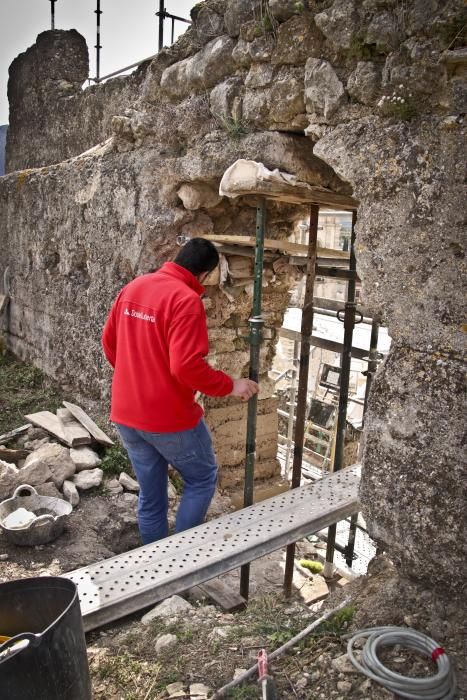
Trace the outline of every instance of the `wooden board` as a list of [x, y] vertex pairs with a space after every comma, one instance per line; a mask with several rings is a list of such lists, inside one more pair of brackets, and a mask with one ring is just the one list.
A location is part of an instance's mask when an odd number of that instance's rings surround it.
[[63, 404], [73, 415], [89, 432], [97, 442], [111, 447], [114, 443], [94, 422], [80, 407], [67, 401], [63, 401]]
[[71, 412], [66, 408], [59, 408], [56, 413], [58, 418], [61, 423], [65, 437], [70, 443], [72, 447], [91, 444], [92, 440], [90, 433], [81, 423], [77, 421]]
[[[264, 239], [264, 246], [265, 250], [273, 250], [293, 256], [307, 257], [308, 253], [308, 246], [291, 242], [286, 240], [282, 240]], [[256, 240], [254, 236], [235, 236], [211, 234], [207, 234], [202, 237], [218, 244], [234, 245], [252, 247], [256, 247]], [[318, 256], [348, 260], [350, 256], [348, 252], [318, 246], [317, 251]]]
[[48, 411], [41, 411], [33, 414], [29, 414], [25, 416], [31, 423], [45, 430], [70, 448], [71, 444], [66, 438], [60, 421], [55, 414]]
[[246, 607], [247, 603], [246, 599], [238, 593], [230, 588], [221, 579], [215, 579], [199, 584], [198, 588], [207, 596], [210, 598], [226, 612], [231, 612], [243, 609]]
[[4, 447], [0, 447], [0, 460], [10, 463], [16, 464], [19, 461], [26, 458], [30, 454], [30, 450], [20, 449], [9, 449]]
[[22, 434], [32, 427], [31, 423], [27, 424], [12, 430], [0, 436], [0, 445], [4, 444], [12, 440], [18, 436]]

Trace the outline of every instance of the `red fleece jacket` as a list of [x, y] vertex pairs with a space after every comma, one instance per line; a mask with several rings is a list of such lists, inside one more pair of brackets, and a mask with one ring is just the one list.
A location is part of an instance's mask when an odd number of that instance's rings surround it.
[[102, 334], [102, 345], [107, 359], [114, 368], [112, 391], [111, 420], [127, 426], [151, 432], [175, 432], [195, 428], [204, 411], [194, 398], [196, 390], [211, 396], [224, 396], [232, 393], [233, 381], [225, 372], [214, 370], [204, 359], [209, 350], [205, 311], [200, 297], [204, 289], [198, 281], [188, 270], [170, 261], [157, 272], [138, 277], [123, 288], [113, 305]]

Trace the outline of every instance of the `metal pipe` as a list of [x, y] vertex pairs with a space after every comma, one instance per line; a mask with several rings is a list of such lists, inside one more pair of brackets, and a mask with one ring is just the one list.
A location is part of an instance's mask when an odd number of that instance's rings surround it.
[[293, 440], [293, 431], [295, 416], [295, 407], [296, 385], [297, 371], [299, 342], [295, 339], [293, 350], [293, 365], [290, 392], [290, 408], [288, 417], [287, 438], [287, 447], [285, 463], [285, 478], [288, 479], [289, 471], [290, 453]]
[[[262, 340], [262, 329], [264, 321], [261, 315], [262, 303], [263, 260], [266, 213], [266, 202], [263, 197], [256, 209], [256, 238], [254, 282], [253, 303], [252, 314], [249, 320], [250, 328], [250, 361], [249, 378], [256, 382], [259, 382], [260, 347]], [[257, 407], [258, 395], [256, 394], [248, 400], [246, 448], [244, 495], [244, 507], [252, 506], [253, 500], [254, 473], [256, 457], [256, 443]], [[250, 565], [246, 564], [241, 567], [240, 584], [240, 594], [247, 600], [249, 593], [249, 585]]]
[[[363, 429], [367, 408], [369, 395], [374, 375], [376, 371], [378, 362], [378, 354], [377, 350], [379, 330], [379, 323], [378, 319], [373, 319], [371, 331], [370, 344], [368, 363], [368, 367], [366, 373], [366, 382], [363, 413], [362, 424]], [[348, 541], [345, 553], [345, 560], [347, 565], [351, 568], [354, 554], [358, 514], [351, 515]]]
[[155, 54], [130, 65], [117, 70], [100, 78], [100, 82], [112, 77], [116, 76], [132, 68], [137, 67], [141, 65], [146, 62], [153, 60], [158, 54]]
[[95, 47], [96, 51], [96, 76], [95, 80], [97, 84], [100, 80], [100, 51], [102, 47], [100, 43], [100, 16], [102, 12], [100, 8], [100, 0], [96, 0], [97, 3], [95, 12], [96, 16], [96, 43]]
[[51, 6], [51, 29], [52, 31], [55, 30], [55, 2], [56, 4], [57, 0], [50, 0]]
[[[301, 467], [303, 455], [307, 401], [308, 381], [310, 350], [310, 341], [313, 325], [313, 292], [316, 273], [317, 239], [319, 205], [311, 205], [310, 210], [309, 240], [308, 244], [307, 267], [304, 302], [301, 323], [301, 339], [299, 373], [299, 379], [297, 397], [297, 409], [294, 439], [294, 454], [292, 472], [291, 488], [298, 488], [301, 483]], [[286, 596], [291, 596], [295, 550], [295, 542], [287, 547], [284, 580], [284, 592]]]
[[158, 50], [160, 51], [163, 47], [164, 20], [165, 18], [165, 0], [159, 0], [159, 12], [155, 14], [159, 17], [158, 34]]
[[[356, 213], [355, 210], [352, 215], [352, 228], [350, 250], [349, 279], [347, 291], [347, 300], [345, 305], [344, 326], [344, 338], [342, 355], [338, 415], [336, 433], [335, 453], [333, 465], [333, 471], [338, 471], [343, 467], [347, 409], [348, 403], [348, 395], [352, 349], [352, 341], [356, 310], [355, 295], [356, 266], [355, 247], [355, 235]], [[328, 529], [325, 570], [324, 575], [328, 577], [332, 577], [336, 532], [336, 524], [332, 524]]]

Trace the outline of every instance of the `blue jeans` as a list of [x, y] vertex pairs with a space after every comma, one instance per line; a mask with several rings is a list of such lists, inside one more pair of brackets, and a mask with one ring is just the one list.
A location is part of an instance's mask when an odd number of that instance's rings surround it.
[[184, 484], [183, 492], [176, 518], [176, 533], [196, 526], [203, 522], [211, 500], [214, 494], [217, 480], [217, 465], [210, 434], [204, 420], [203, 418], [192, 430], [168, 433], [152, 433], [117, 424], [117, 428], [129, 456], [140, 487], [138, 503], [138, 524], [143, 543], [147, 544], [168, 536], [168, 464], [175, 468], [182, 477]]

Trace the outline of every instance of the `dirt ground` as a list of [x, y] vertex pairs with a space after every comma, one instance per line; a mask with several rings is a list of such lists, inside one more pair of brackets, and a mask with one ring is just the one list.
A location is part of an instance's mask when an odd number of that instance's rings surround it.
[[[87, 634], [88, 652], [95, 700], [160, 700], [168, 698], [172, 683], [181, 683], [187, 694], [178, 696], [189, 698], [188, 689], [192, 683], [203, 683], [213, 691], [231, 681], [238, 669], [246, 669], [255, 663], [258, 650], [264, 647], [270, 653], [308, 625], [327, 608], [333, 608], [344, 598], [350, 600], [344, 611], [322, 626], [282, 658], [272, 662], [270, 669], [278, 688], [278, 697], [305, 700], [384, 700], [396, 696], [354, 671], [346, 659], [345, 633], [364, 627], [382, 624], [409, 625], [434, 637], [456, 659], [460, 679], [465, 674], [459, 601], [442, 604], [435, 596], [400, 578], [392, 565], [384, 558], [373, 560], [368, 576], [354, 581], [334, 592], [328, 600], [308, 607], [302, 602], [295, 587], [293, 599], [285, 600], [282, 594], [284, 552], [279, 552], [252, 563], [251, 569], [252, 593], [247, 610], [226, 614], [208, 600], [195, 600], [188, 591], [185, 595], [194, 607], [182, 616], [143, 625], [141, 619], [144, 611]], [[61, 537], [51, 544], [32, 548], [16, 547], [0, 536], [1, 581], [47, 574], [57, 575], [139, 545], [134, 506], [123, 507], [116, 496], [84, 495]], [[384, 659], [396, 672], [416, 675], [433, 673], [434, 666], [417, 657], [397, 650], [388, 652]], [[261, 697], [258, 684], [254, 681], [234, 689], [226, 696], [239, 700]], [[176, 644], [168, 650], [156, 653], [156, 641], [166, 634], [176, 635]], [[234, 590], [238, 590], [238, 570], [222, 577]], [[303, 540], [298, 551], [310, 553], [310, 544]], [[222, 500], [216, 509], [226, 508]]]
[[[285, 643], [328, 608], [332, 609], [345, 598], [349, 601], [343, 611], [320, 627], [283, 657], [271, 663], [270, 670], [278, 687], [278, 697], [302, 700], [383, 700], [396, 696], [355, 671], [347, 660], [345, 634], [360, 628], [386, 624], [410, 626], [433, 636], [456, 663], [460, 688], [458, 700], [465, 700], [466, 679], [465, 656], [465, 600], [446, 599], [430, 585], [417, 584], [403, 577], [384, 556], [371, 561], [368, 575], [334, 591], [326, 601], [307, 607], [299, 596], [300, 577], [291, 599], [285, 600], [282, 594], [284, 553], [280, 551], [251, 564], [251, 600], [246, 611], [225, 614], [208, 600], [192, 602], [193, 608], [182, 616], [143, 625], [140, 620], [146, 610], [87, 635], [88, 653], [95, 700], [157, 700], [170, 697], [171, 684], [180, 683], [182, 689], [178, 697], [190, 698], [189, 685], [202, 682], [213, 691], [230, 682], [238, 669], [246, 669], [254, 664], [259, 648], [266, 648], [270, 652]], [[64, 532], [55, 542], [40, 547], [18, 547], [7, 542], [4, 535], [0, 533], [0, 582], [46, 574], [57, 575], [131, 549], [139, 545], [134, 501], [108, 495], [102, 487], [97, 492], [84, 494], [70, 517]], [[9, 390], [0, 398], [3, 431], [23, 424], [22, 412], [53, 408], [61, 399], [59, 389], [51, 386], [36, 372], [21, 364], [16, 374], [10, 359], [7, 363], [0, 361], [0, 378]], [[434, 673], [434, 664], [396, 648], [385, 653], [384, 661], [397, 672], [413, 675]], [[227, 697], [242, 700], [262, 697], [257, 683], [253, 681], [233, 690]], [[118, 450], [109, 455], [107, 467], [110, 475], [126, 467]], [[228, 499], [217, 496], [208, 517], [216, 517], [229, 508]], [[156, 652], [156, 642], [167, 633], [177, 637], [169, 651]], [[238, 591], [239, 571], [234, 571], [222, 577], [227, 584]], [[313, 549], [306, 540], [299, 544], [297, 555], [313, 556]]]

